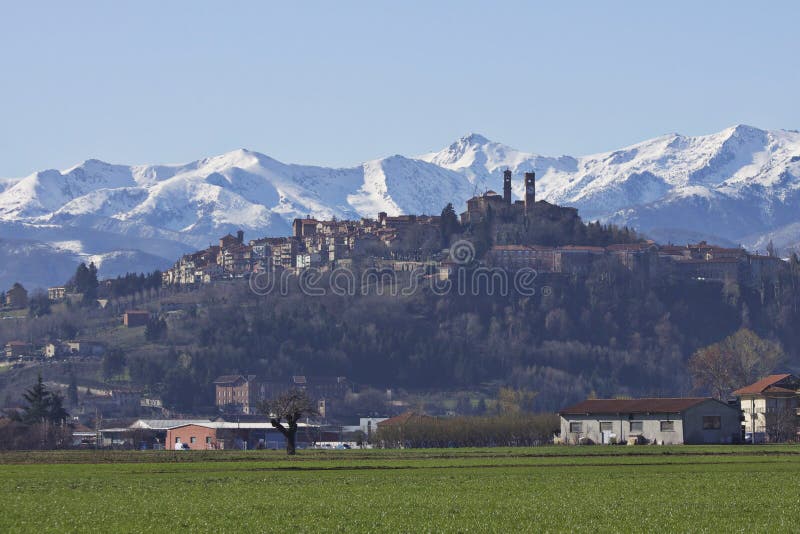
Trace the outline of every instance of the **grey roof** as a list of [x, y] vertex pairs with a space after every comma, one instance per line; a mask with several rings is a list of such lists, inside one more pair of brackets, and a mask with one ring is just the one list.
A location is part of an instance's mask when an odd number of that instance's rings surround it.
[[192, 424], [207, 424], [211, 422], [210, 419], [139, 419], [130, 426], [131, 429], [147, 429], [164, 430]]

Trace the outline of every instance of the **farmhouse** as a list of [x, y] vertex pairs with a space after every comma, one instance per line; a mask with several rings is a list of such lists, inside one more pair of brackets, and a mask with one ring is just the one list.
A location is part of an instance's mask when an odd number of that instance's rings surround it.
[[589, 399], [559, 411], [561, 419], [561, 438], [568, 443], [579, 443], [586, 439], [596, 443], [606, 443], [638, 441], [644, 440], [661, 444], [737, 443], [741, 441], [741, 416], [739, 408], [711, 398], [646, 398], [642, 399]]
[[759, 442], [771, 441], [769, 442], [785, 441], [796, 437], [798, 429], [798, 392], [800, 388], [800, 378], [790, 374], [773, 374], [738, 390], [733, 393], [740, 398], [741, 408], [744, 414], [744, 427], [748, 441]]

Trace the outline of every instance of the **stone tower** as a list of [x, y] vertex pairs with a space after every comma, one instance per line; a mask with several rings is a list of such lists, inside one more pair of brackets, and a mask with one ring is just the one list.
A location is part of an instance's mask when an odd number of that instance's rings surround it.
[[533, 209], [535, 201], [535, 172], [525, 172], [525, 210], [526, 214]]
[[503, 197], [505, 203], [510, 205], [512, 201], [511, 198], [511, 191], [512, 173], [508, 168], [504, 172]]

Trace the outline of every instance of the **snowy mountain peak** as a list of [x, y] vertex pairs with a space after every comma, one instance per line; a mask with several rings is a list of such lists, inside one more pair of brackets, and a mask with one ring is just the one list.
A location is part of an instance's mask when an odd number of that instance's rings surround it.
[[483, 145], [487, 144], [491, 142], [488, 138], [480, 134], [475, 132], [471, 132], [463, 136], [458, 141], [469, 145]]
[[703, 137], [669, 134], [608, 152], [579, 157], [551, 157], [525, 152], [469, 132], [441, 150], [413, 158], [397, 154], [345, 169], [283, 163], [261, 153], [242, 148], [184, 164], [125, 166], [92, 159], [63, 171], [45, 170], [20, 179], [0, 180], [0, 239], [22, 237], [58, 248], [69, 242], [71, 251], [89, 257], [106, 254], [119, 259], [120, 270], [141, 270], [135, 265], [122, 266], [130, 254], [113, 254], [124, 249], [136, 249], [169, 265], [182, 250], [205, 246], [223, 234], [242, 229], [250, 236], [288, 235], [294, 217], [342, 218], [375, 217], [377, 213], [438, 213], [448, 201], [460, 209], [475, 191], [499, 190], [506, 167], [513, 172], [512, 196], [522, 198], [522, 174], [535, 170], [537, 198], [578, 208], [584, 217], [631, 225], [657, 239], [678, 242], [689, 236], [755, 246], [772, 237], [779, 248], [800, 244], [800, 133], [786, 130], [764, 130], [741, 123]]

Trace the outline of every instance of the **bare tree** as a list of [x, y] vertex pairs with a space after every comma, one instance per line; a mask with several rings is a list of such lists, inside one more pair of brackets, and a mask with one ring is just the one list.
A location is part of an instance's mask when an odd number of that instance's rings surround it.
[[710, 391], [715, 398], [724, 399], [733, 390], [753, 382], [769, 374], [784, 361], [785, 356], [779, 343], [761, 338], [749, 329], [744, 328], [719, 342], [696, 351], [688, 363], [696, 389]]
[[791, 441], [797, 439], [798, 420], [794, 409], [790, 408], [782, 408], [766, 414], [766, 431], [769, 441], [776, 443]]
[[317, 413], [314, 403], [304, 390], [293, 389], [273, 399], [264, 401], [259, 404], [259, 410], [270, 417], [270, 422], [273, 427], [279, 430], [286, 439], [286, 450], [288, 455], [294, 455], [296, 451], [296, 436], [298, 428], [298, 422], [304, 417], [318, 414]]

